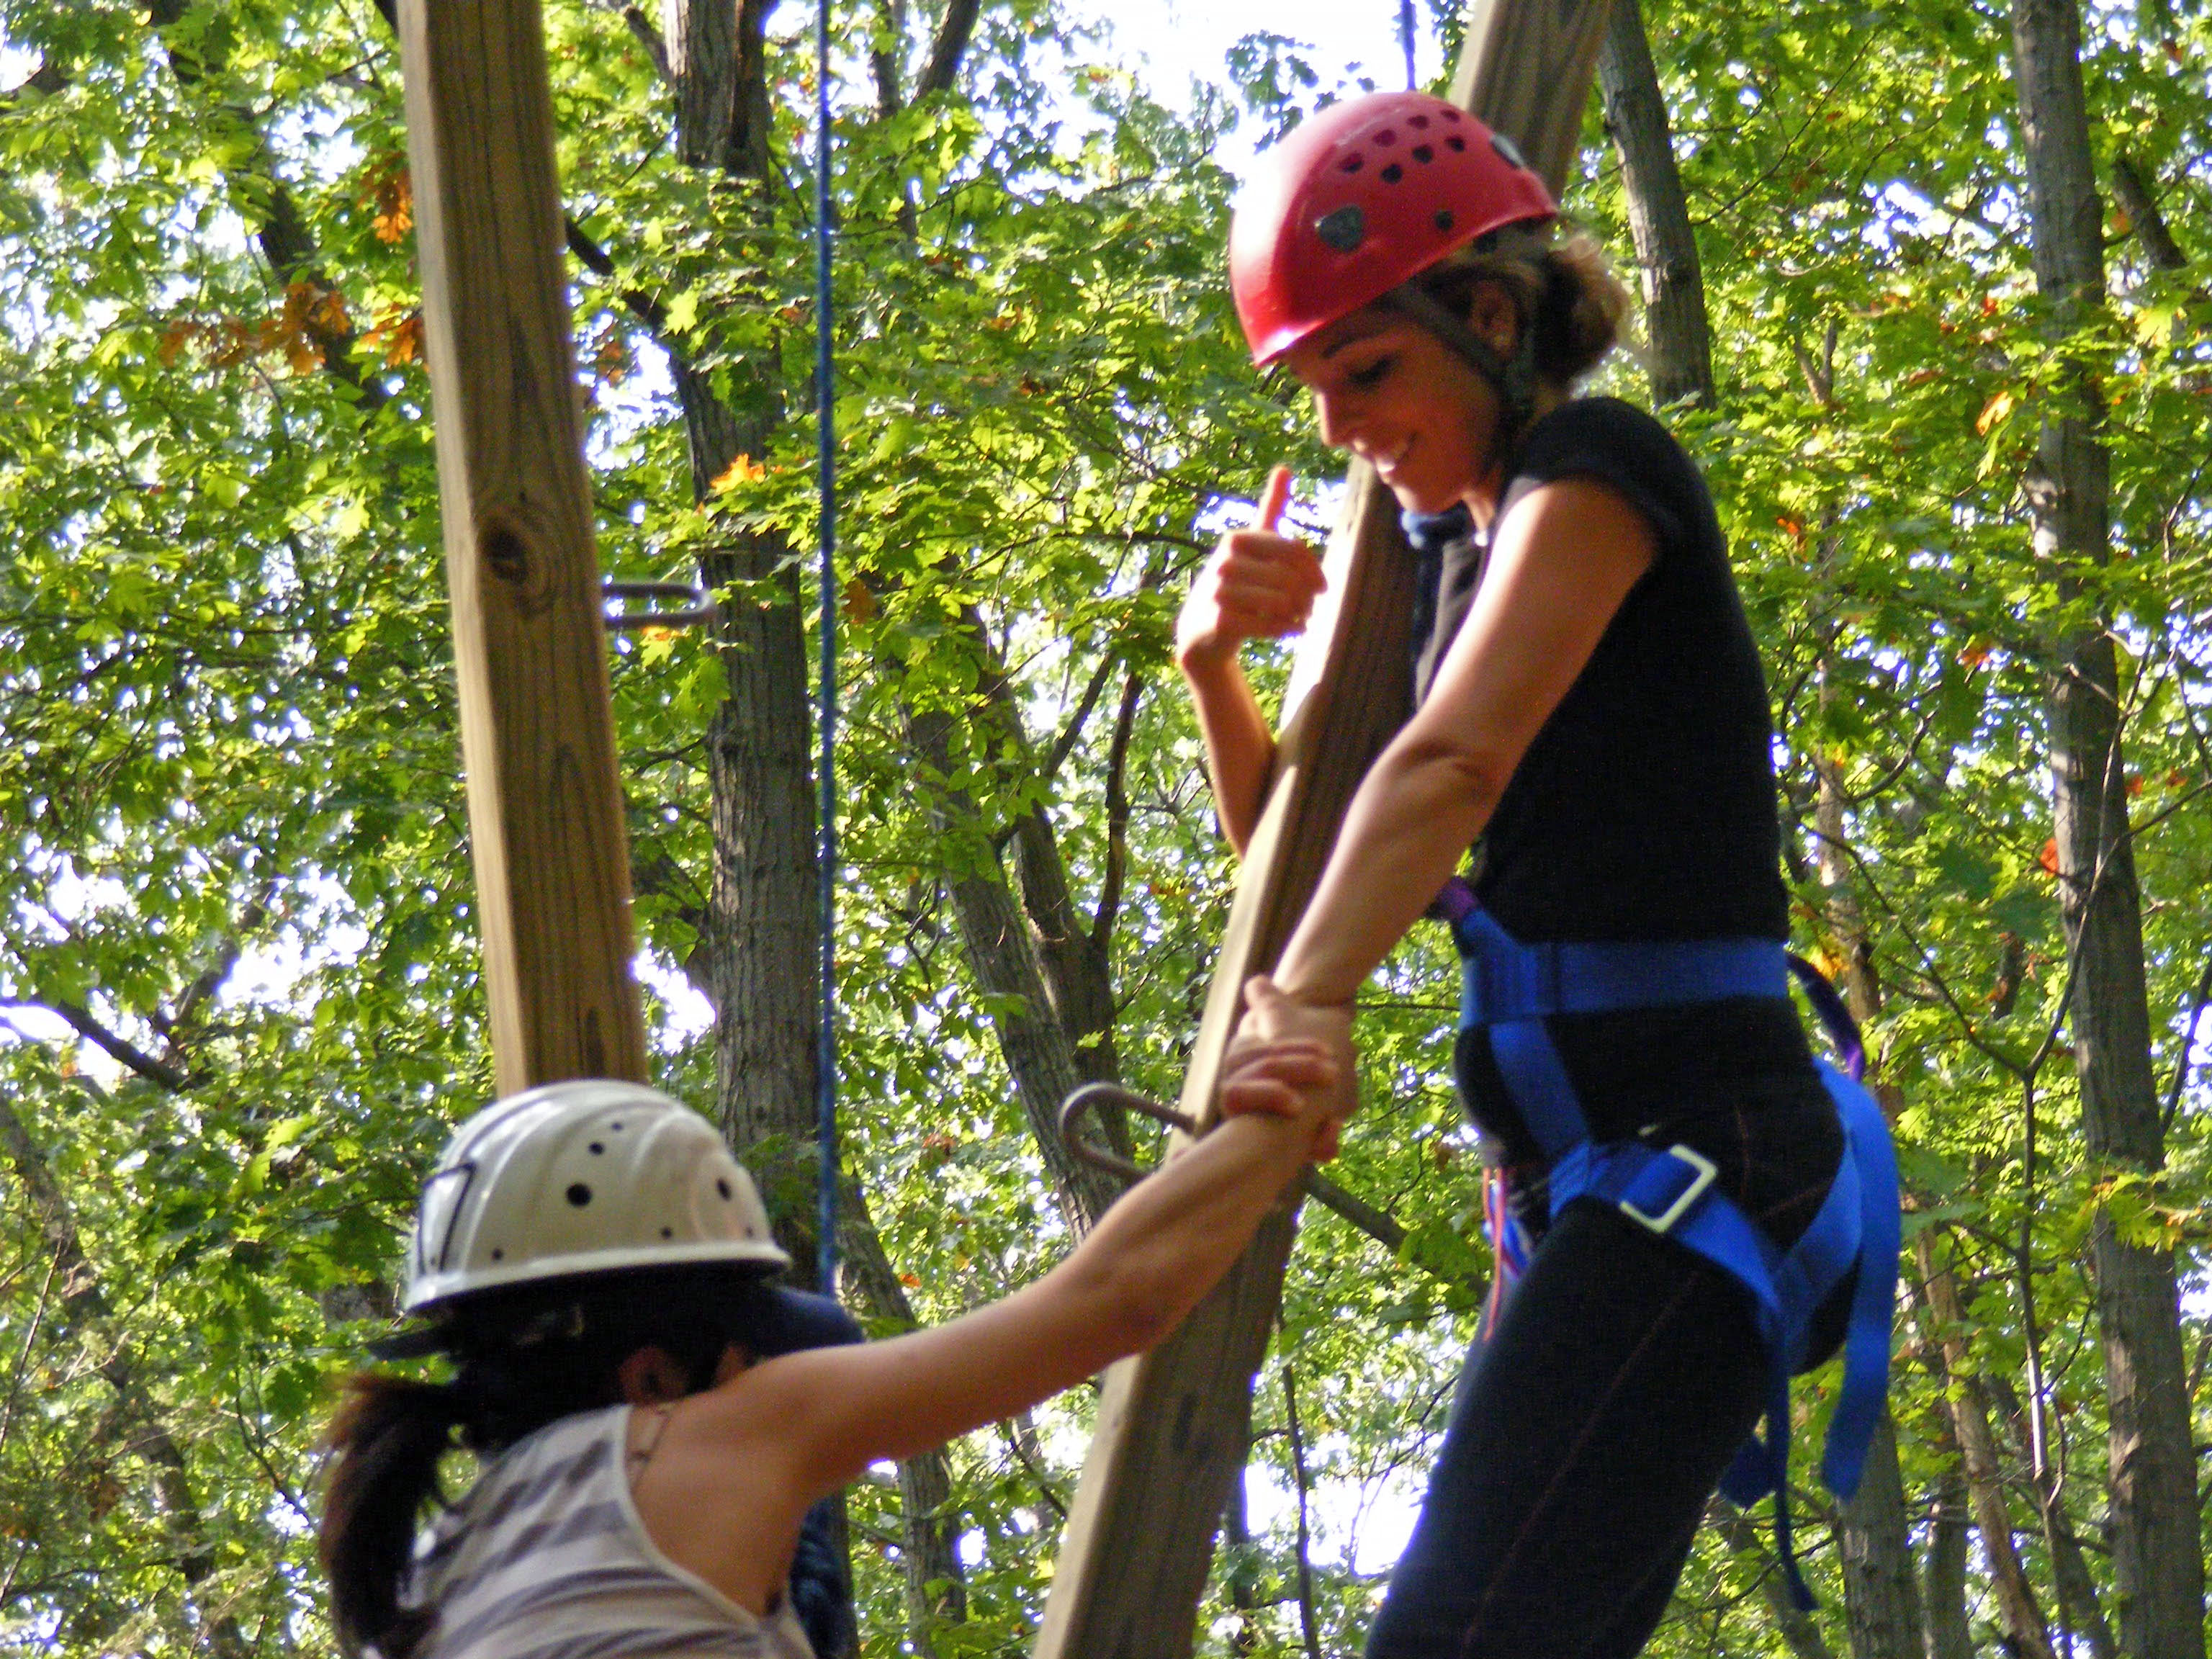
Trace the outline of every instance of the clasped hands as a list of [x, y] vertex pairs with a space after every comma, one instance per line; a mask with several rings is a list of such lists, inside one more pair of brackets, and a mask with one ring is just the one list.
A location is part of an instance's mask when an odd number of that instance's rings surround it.
[[[1255, 976], [1244, 983], [1245, 1011], [1226, 1053], [1218, 1104], [1224, 1117], [1257, 1112], [1294, 1117], [1303, 1115], [1303, 1091], [1319, 1092], [1323, 1115], [1313, 1146], [1316, 1161], [1325, 1161], [1336, 1154], [1340, 1122], [1358, 1108], [1355, 1060], [1350, 1038], [1352, 1005], [1315, 1005], [1291, 998], [1267, 976]], [[1310, 1057], [1291, 1074], [1279, 1061], [1293, 1055]]]

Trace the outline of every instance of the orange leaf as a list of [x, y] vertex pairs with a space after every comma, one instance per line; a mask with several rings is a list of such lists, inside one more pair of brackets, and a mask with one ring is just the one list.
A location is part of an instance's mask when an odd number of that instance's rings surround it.
[[711, 487], [717, 492], [724, 491], [742, 483], [757, 481], [766, 477], [766, 468], [741, 453], [724, 471], [713, 480]]
[[1976, 420], [1975, 428], [1978, 435], [1985, 435], [2008, 416], [2017, 401], [2014, 392], [2009, 388], [2001, 390], [1990, 398]]
[[372, 227], [378, 239], [390, 245], [402, 241], [413, 228], [411, 188], [411, 177], [404, 161], [392, 158], [373, 181], [368, 199], [373, 210]]
[[2054, 876], [2058, 875], [2060, 867], [2058, 845], [2054, 837], [2047, 841], [2040, 854], [2039, 861], [2042, 868], [2048, 873]]
[[879, 608], [876, 596], [872, 589], [858, 576], [848, 580], [843, 592], [844, 608], [848, 617], [856, 623], [864, 624], [872, 620]]
[[387, 366], [397, 368], [421, 360], [423, 331], [423, 318], [418, 308], [400, 319], [390, 330], [384, 359]]

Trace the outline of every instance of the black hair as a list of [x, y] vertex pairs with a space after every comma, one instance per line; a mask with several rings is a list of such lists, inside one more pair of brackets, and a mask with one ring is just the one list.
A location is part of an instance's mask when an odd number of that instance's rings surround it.
[[493, 1455], [559, 1418], [621, 1403], [620, 1364], [648, 1346], [664, 1350], [685, 1375], [688, 1393], [709, 1387], [725, 1350], [732, 1345], [757, 1354], [775, 1319], [775, 1299], [764, 1279], [724, 1262], [570, 1277], [480, 1292], [441, 1308], [429, 1340], [453, 1365], [450, 1379], [434, 1382], [371, 1370], [350, 1378], [326, 1437], [337, 1455], [327, 1485], [318, 1552], [331, 1585], [332, 1620], [341, 1650], [351, 1656], [373, 1644], [384, 1659], [409, 1659], [434, 1620], [433, 1611], [401, 1605], [418, 1522], [441, 1495], [437, 1469], [447, 1453], [458, 1448]]

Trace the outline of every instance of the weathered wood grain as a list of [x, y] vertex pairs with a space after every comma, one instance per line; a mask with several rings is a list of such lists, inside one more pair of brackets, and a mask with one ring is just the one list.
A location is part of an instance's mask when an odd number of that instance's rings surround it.
[[1517, 143], [1529, 166], [1559, 195], [1575, 167], [1595, 62], [1606, 33], [1610, 0], [1474, 0], [1449, 97]]
[[645, 1077], [642, 1012], [633, 980], [627, 845], [617, 769], [589, 486], [582, 451], [542, 25], [537, 0], [401, 0], [400, 27], [407, 125], [459, 693], [469, 814], [498, 1085], [501, 1092], [577, 1076]]
[[[1251, 1387], [1276, 1316], [1296, 1218], [1286, 1205], [1218, 1286], [1164, 1345], [1107, 1372], [1096, 1433], [1061, 1545], [1035, 1659], [1187, 1659], [1224, 1503], [1247, 1457]], [[1222, 1058], [1240, 1013], [1243, 981], [1273, 965], [1310, 898], [1353, 792], [1408, 708], [1411, 568], [1390, 493], [1363, 466], [1349, 478], [1345, 510], [1328, 551], [1328, 599], [1312, 622], [1290, 688], [1268, 801], [1247, 854], [1181, 1103], [1186, 1114], [1210, 1120]], [[1605, 0], [1482, 0], [1474, 11], [1455, 87], [1459, 102], [1510, 137], [1557, 191], [1572, 164], [1607, 14]]]

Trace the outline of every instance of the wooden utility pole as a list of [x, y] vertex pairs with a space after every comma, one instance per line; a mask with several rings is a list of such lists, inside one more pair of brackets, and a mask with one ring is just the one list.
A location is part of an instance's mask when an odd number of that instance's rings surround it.
[[410, 155], [461, 711], [464, 762], [498, 1087], [501, 1092], [579, 1076], [645, 1079], [642, 1011], [633, 979], [627, 844], [616, 760], [589, 483], [584, 462], [542, 23], [538, 0], [400, 0], [399, 20]]
[[[1220, 1516], [1247, 1458], [1251, 1387], [1276, 1316], [1296, 1216], [1287, 1206], [1273, 1215], [1225, 1279], [1159, 1348], [1109, 1370], [1091, 1451], [1063, 1540], [1035, 1659], [1187, 1659]], [[1247, 853], [1181, 1105], [1188, 1114], [1210, 1120], [1221, 1060], [1239, 1016], [1244, 980], [1273, 966], [1312, 895], [1351, 798], [1373, 757], [1402, 721], [1409, 704], [1412, 571], [1390, 493], [1362, 465], [1350, 476], [1343, 514], [1325, 557], [1329, 586], [1309, 630], [1285, 702], [1274, 781]], [[1512, 139], [1557, 193], [1574, 161], [1607, 15], [1606, 0], [1476, 0], [1453, 99]]]

